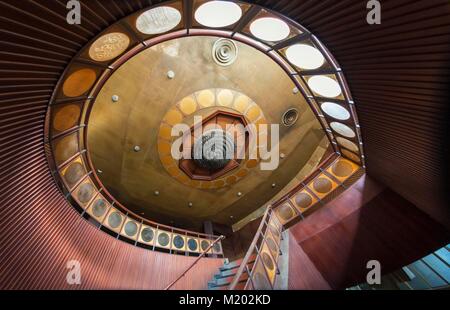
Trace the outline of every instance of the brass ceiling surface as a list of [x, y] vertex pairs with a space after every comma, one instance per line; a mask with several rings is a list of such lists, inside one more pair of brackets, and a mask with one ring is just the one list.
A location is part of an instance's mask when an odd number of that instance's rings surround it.
[[[325, 135], [320, 124], [302, 96], [293, 92], [294, 84], [282, 69], [266, 55], [247, 45], [238, 42], [239, 55], [233, 66], [223, 67], [216, 65], [212, 59], [211, 50], [217, 37], [190, 37], [172, 40], [159, 44], [140, 53], [121, 66], [104, 85], [95, 102], [88, 123], [87, 143], [94, 167], [102, 171], [99, 177], [110, 192], [126, 207], [139, 214], [144, 213], [145, 217], [165, 223], [172, 222], [190, 227], [200, 227], [203, 220], [208, 220], [225, 224], [232, 224], [261, 206], [293, 179], [308, 162]], [[279, 124], [285, 111], [293, 107], [299, 109], [300, 117], [296, 124], [288, 128], [280, 125], [280, 149], [286, 156], [276, 171], [249, 170], [249, 174], [239, 182], [223, 188], [214, 190], [196, 189], [177, 182], [164, 168], [160, 160], [157, 144], [160, 125], [167, 112], [185, 97], [207, 88], [231, 89], [245, 94], [261, 108], [269, 124]], [[175, 78], [171, 79], [166, 75], [169, 70], [175, 72]], [[115, 103], [110, 99], [116, 94], [120, 100]], [[142, 151], [134, 152], [135, 145], [139, 145]], [[278, 187], [272, 188], [274, 182]], [[238, 191], [244, 195], [238, 196]]]

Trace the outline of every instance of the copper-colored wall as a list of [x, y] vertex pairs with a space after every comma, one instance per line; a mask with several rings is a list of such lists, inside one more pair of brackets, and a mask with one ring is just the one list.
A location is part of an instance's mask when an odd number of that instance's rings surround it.
[[289, 254], [289, 285], [290, 289], [315, 288], [322, 288], [326, 289], [328, 285], [334, 289], [342, 289], [365, 281], [368, 272], [366, 265], [369, 260], [378, 260], [381, 264], [383, 274], [389, 273], [418, 259], [425, 256], [448, 243], [450, 239], [450, 232], [396, 193], [389, 189], [384, 188], [366, 176], [361, 179], [345, 192], [316, 212], [290, 229], [291, 239]]
[[[37, 160], [24, 164], [24, 170], [34, 169], [35, 173], [16, 176], [15, 181], [1, 184], [2, 194], [10, 198], [11, 203], [3, 204], [0, 210], [0, 242], [1, 246], [0, 259], [0, 289], [20, 289], [24, 288], [43, 289], [65, 288], [78, 289], [162, 289], [178, 276], [193, 262], [196, 258], [155, 252], [135, 247], [114, 238], [99, 230], [82, 218], [64, 199], [55, 187], [49, 173], [45, 171], [46, 165], [42, 150], [34, 151]], [[207, 283], [222, 263], [222, 259], [204, 259], [173, 288], [184, 289], [207, 289]], [[82, 286], [68, 286], [66, 282], [66, 265], [69, 260], [78, 260], [81, 264]]]

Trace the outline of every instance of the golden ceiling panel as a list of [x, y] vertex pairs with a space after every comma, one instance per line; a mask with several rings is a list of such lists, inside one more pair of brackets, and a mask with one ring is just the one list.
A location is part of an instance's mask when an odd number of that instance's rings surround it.
[[289, 202], [286, 201], [286, 202], [282, 204], [282, 205], [276, 208], [275, 212], [278, 218], [282, 224], [286, 223], [295, 217], [296, 213], [294, 209]]
[[336, 178], [345, 179], [349, 177], [352, 173], [356, 171], [358, 167], [353, 163], [347, 160], [342, 158], [337, 161], [331, 167], [328, 171], [332, 173]]
[[232, 103], [234, 99], [234, 94], [231, 90], [225, 89], [218, 91], [217, 100], [218, 105], [226, 107], [229, 107]]
[[[163, 122], [160, 126], [158, 137], [158, 150], [161, 163], [168, 173], [178, 181], [188, 186], [203, 189], [217, 189], [232, 185], [249, 174], [250, 170], [258, 167], [259, 159], [254, 160], [244, 161], [242, 165], [246, 167], [241, 169], [231, 176], [227, 174], [213, 181], [198, 180], [195, 182], [186, 176], [177, 164], [177, 162], [171, 155], [172, 142], [176, 139], [171, 137], [172, 131], [172, 126], [179, 124], [187, 124], [189, 119], [196, 115], [204, 117], [212, 113], [209, 109], [215, 106], [219, 107], [225, 105], [234, 106], [229, 110], [234, 113], [241, 115], [251, 124], [256, 124], [258, 119], [258, 124], [263, 124], [266, 119], [261, 108], [248, 97], [244, 95], [228, 89], [208, 89], [199, 91], [182, 99], [171, 108], [169, 110], [163, 118]], [[183, 150], [190, 152], [191, 148], [187, 142], [188, 135], [183, 138]], [[235, 109], [237, 107], [245, 111], [251, 104], [251, 107], [248, 111], [248, 115], [242, 115], [240, 111]], [[226, 124], [219, 123], [214, 127], [224, 126], [226, 130]], [[232, 105], [235, 98], [237, 103]], [[180, 112], [184, 113], [184, 117]]]
[[338, 187], [338, 185], [336, 182], [326, 175], [322, 173], [318, 176], [311, 182], [308, 185], [308, 187], [318, 198], [323, 199]]
[[244, 95], [239, 95], [235, 101], [234, 106], [235, 109], [241, 113], [244, 113], [247, 109], [250, 103], [250, 98]]
[[79, 152], [78, 142], [78, 133], [76, 132], [61, 138], [55, 141], [53, 145], [54, 147], [54, 155], [57, 165], [60, 165], [75, 155]]
[[111, 60], [119, 56], [126, 51], [130, 43], [129, 37], [123, 33], [117, 32], [113, 32], [104, 35], [97, 39], [91, 46], [89, 50], [89, 55], [91, 59], [97, 61], [102, 62]]
[[317, 199], [315, 198], [310, 194], [306, 191], [302, 191], [294, 196], [292, 200], [291, 200], [296, 208], [302, 213], [304, 212], [311, 207], [317, 202]]
[[213, 90], [205, 90], [198, 92], [196, 95], [198, 102], [199, 103], [201, 107], [206, 108], [211, 107], [215, 105], [215, 91]]
[[65, 81], [63, 85], [63, 94], [68, 97], [77, 97], [82, 95], [86, 93], [94, 84], [97, 78], [96, 72], [92, 69], [87, 68], [81, 69], [70, 74]]
[[60, 133], [73, 127], [78, 123], [81, 113], [81, 109], [80, 105], [76, 104], [70, 104], [59, 107], [55, 113], [53, 123], [53, 128]]
[[193, 113], [197, 110], [197, 104], [194, 98], [192, 97], [187, 97], [182, 100], [179, 105], [180, 110], [186, 115], [189, 115]]
[[181, 123], [183, 119], [183, 115], [175, 108], [172, 108], [166, 115], [163, 120], [168, 124], [173, 126]]
[[255, 122], [261, 115], [261, 109], [257, 106], [252, 106], [245, 114], [248, 119], [252, 122]]
[[342, 149], [341, 152], [343, 155], [351, 160], [356, 163], [360, 163], [360, 157], [354, 153], [348, 150], [344, 149]]

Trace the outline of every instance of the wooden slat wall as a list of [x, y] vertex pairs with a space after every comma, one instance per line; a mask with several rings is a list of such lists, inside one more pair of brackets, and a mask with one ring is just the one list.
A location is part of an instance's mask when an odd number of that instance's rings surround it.
[[[111, 23], [145, 6], [160, 2], [148, 0], [98, 0], [82, 1], [82, 24], [78, 26], [67, 26], [65, 0], [46, 1], [42, 0], [19, 1], [15, 0], [0, 0], [0, 251], [0, 286], [11, 288], [52, 288], [61, 287], [60, 273], [67, 259], [81, 257], [85, 268], [85, 287], [152, 287], [146, 275], [152, 274], [150, 262], [157, 262], [162, 256], [126, 245], [98, 231], [76, 215], [57, 189], [49, 173], [43, 146], [43, 128], [48, 101], [60, 75], [70, 60], [82, 46]], [[393, 189], [439, 220], [448, 223], [448, 212], [439, 193], [441, 181], [441, 146], [444, 133], [441, 128], [445, 123], [445, 70], [450, 54], [447, 44], [450, 36], [450, 7], [447, 0], [414, 1], [408, 0], [383, 1], [383, 25], [370, 27], [365, 23], [366, 1], [356, 0], [271, 0], [254, 2], [271, 7], [293, 18], [311, 30], [324, 42], [340, 63], [345, 73], [356, 101], [365, 143], [368, 173]], [[162, 269], [160, 279], [168, 280], [169, 271]], [[175, 257], [174, 265], [180, 266], [188, 262]]]
[[[291, 289], [308, 288], [316, 286], [322, 287], [328, 285], [334, 289], [343, 289], [365, 281], [368, 271], [366, 267], [367, 261], [376, 260], [380, 262], [383, 274], [388, 274], [438, 249], [447, 244], [450, 238], [450, 232], [436, 222], [409, 202], [388, 188], [383, 187], [367, 177], [363, 177], [349, 189], [317, 211], [290, 229], [290, 234], [297, 244], [289, 248], [289, 284]], [[303, 272], [303, 279], [296, 279], [295, 275]]]
[[[58, 79], [68, 62], [87, 41], [110, 24], [140, 8], [150, 5], [152, 1], [83, 1], [82, 26], [68, 26], [65, 19], [66, 11], [65, 7], [66, 1], [11, 1], [0, 1], [0, 189], [0, 289], [58, 289], [62, 288], [83, 289], [162, 289], [173, 280], [193, 262], [194, 258], [154, 252], [134, 247], [99, 231], [83, 219], [65, 200], [52, 179], [45, 156], [43, 137], [44, 120], [48, 102]], [[207, 284], [223, 261], [219, 259], [204, 259], [173, 289], [207, 289]], [[66, 282], [66, 263], [70, 260], [79, 260], [81, 264], [82, 285], [69, 287]]]
[[366, 24], [366, 0], [320, 0], [288, 0], [276, 1], [255, 1], [277, 10], [301, 23], [316, 35], [329, 49], [339, 62], [347, 79], [355, 101], [362, 131], [367, 163], [367, 174], [385, 184], [445, 225], [450, 228], [450, 211], [448, 200], [448, 148], [446, 153], [444, 147], [448, 142], [449, 92], [450, 42], [450, 3], [446, 0], [398, 0], [382, 1], [382, 25], [371, 25]]

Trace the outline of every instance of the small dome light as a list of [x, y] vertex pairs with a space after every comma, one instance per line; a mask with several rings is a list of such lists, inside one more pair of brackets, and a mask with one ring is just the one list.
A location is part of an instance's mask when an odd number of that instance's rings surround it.
[[307, 70], [313, 70], [319, 68], [324, 64], [325, 60], [321, 52], [315, 48], [309, 45], [303, 44], [296, 44], [289, 47], [286, 51], [286, 56], [289, 61], [294, 65], [302, 69]]
[[308, 80], [308, 84], [309, 86], [312, 90], [313, 91], [321, 96], [329, 98], [334, 98], [339, 96], [342, 92], [341, 88], [338, 82], [331, 78], [327, 76], [313, 76]]
[[174, 79], [175, 77], [175, 72], [171, 70], [170, 69], [167, 73], [167, 77], [170, 79]]
[[286, 39], [290, 33], [290, 29], [286, 22], [285, 22], [280, 19], [271, 17], [263, 17], [265, 18], [260, 18], [254, 21], [250, 26], [250, 32], [256, 37], [264, 41], [277, 42]]
[[195, 15], [195, 20], [204, 26], [214, 28], [220, 28], [232, 25], [236, 23], [240, 19], [242, 15], [242, 11], [241, 7], [237, 4], [233, 2], [225, 1], [210, 1], [203, 4], [196, 10]]

